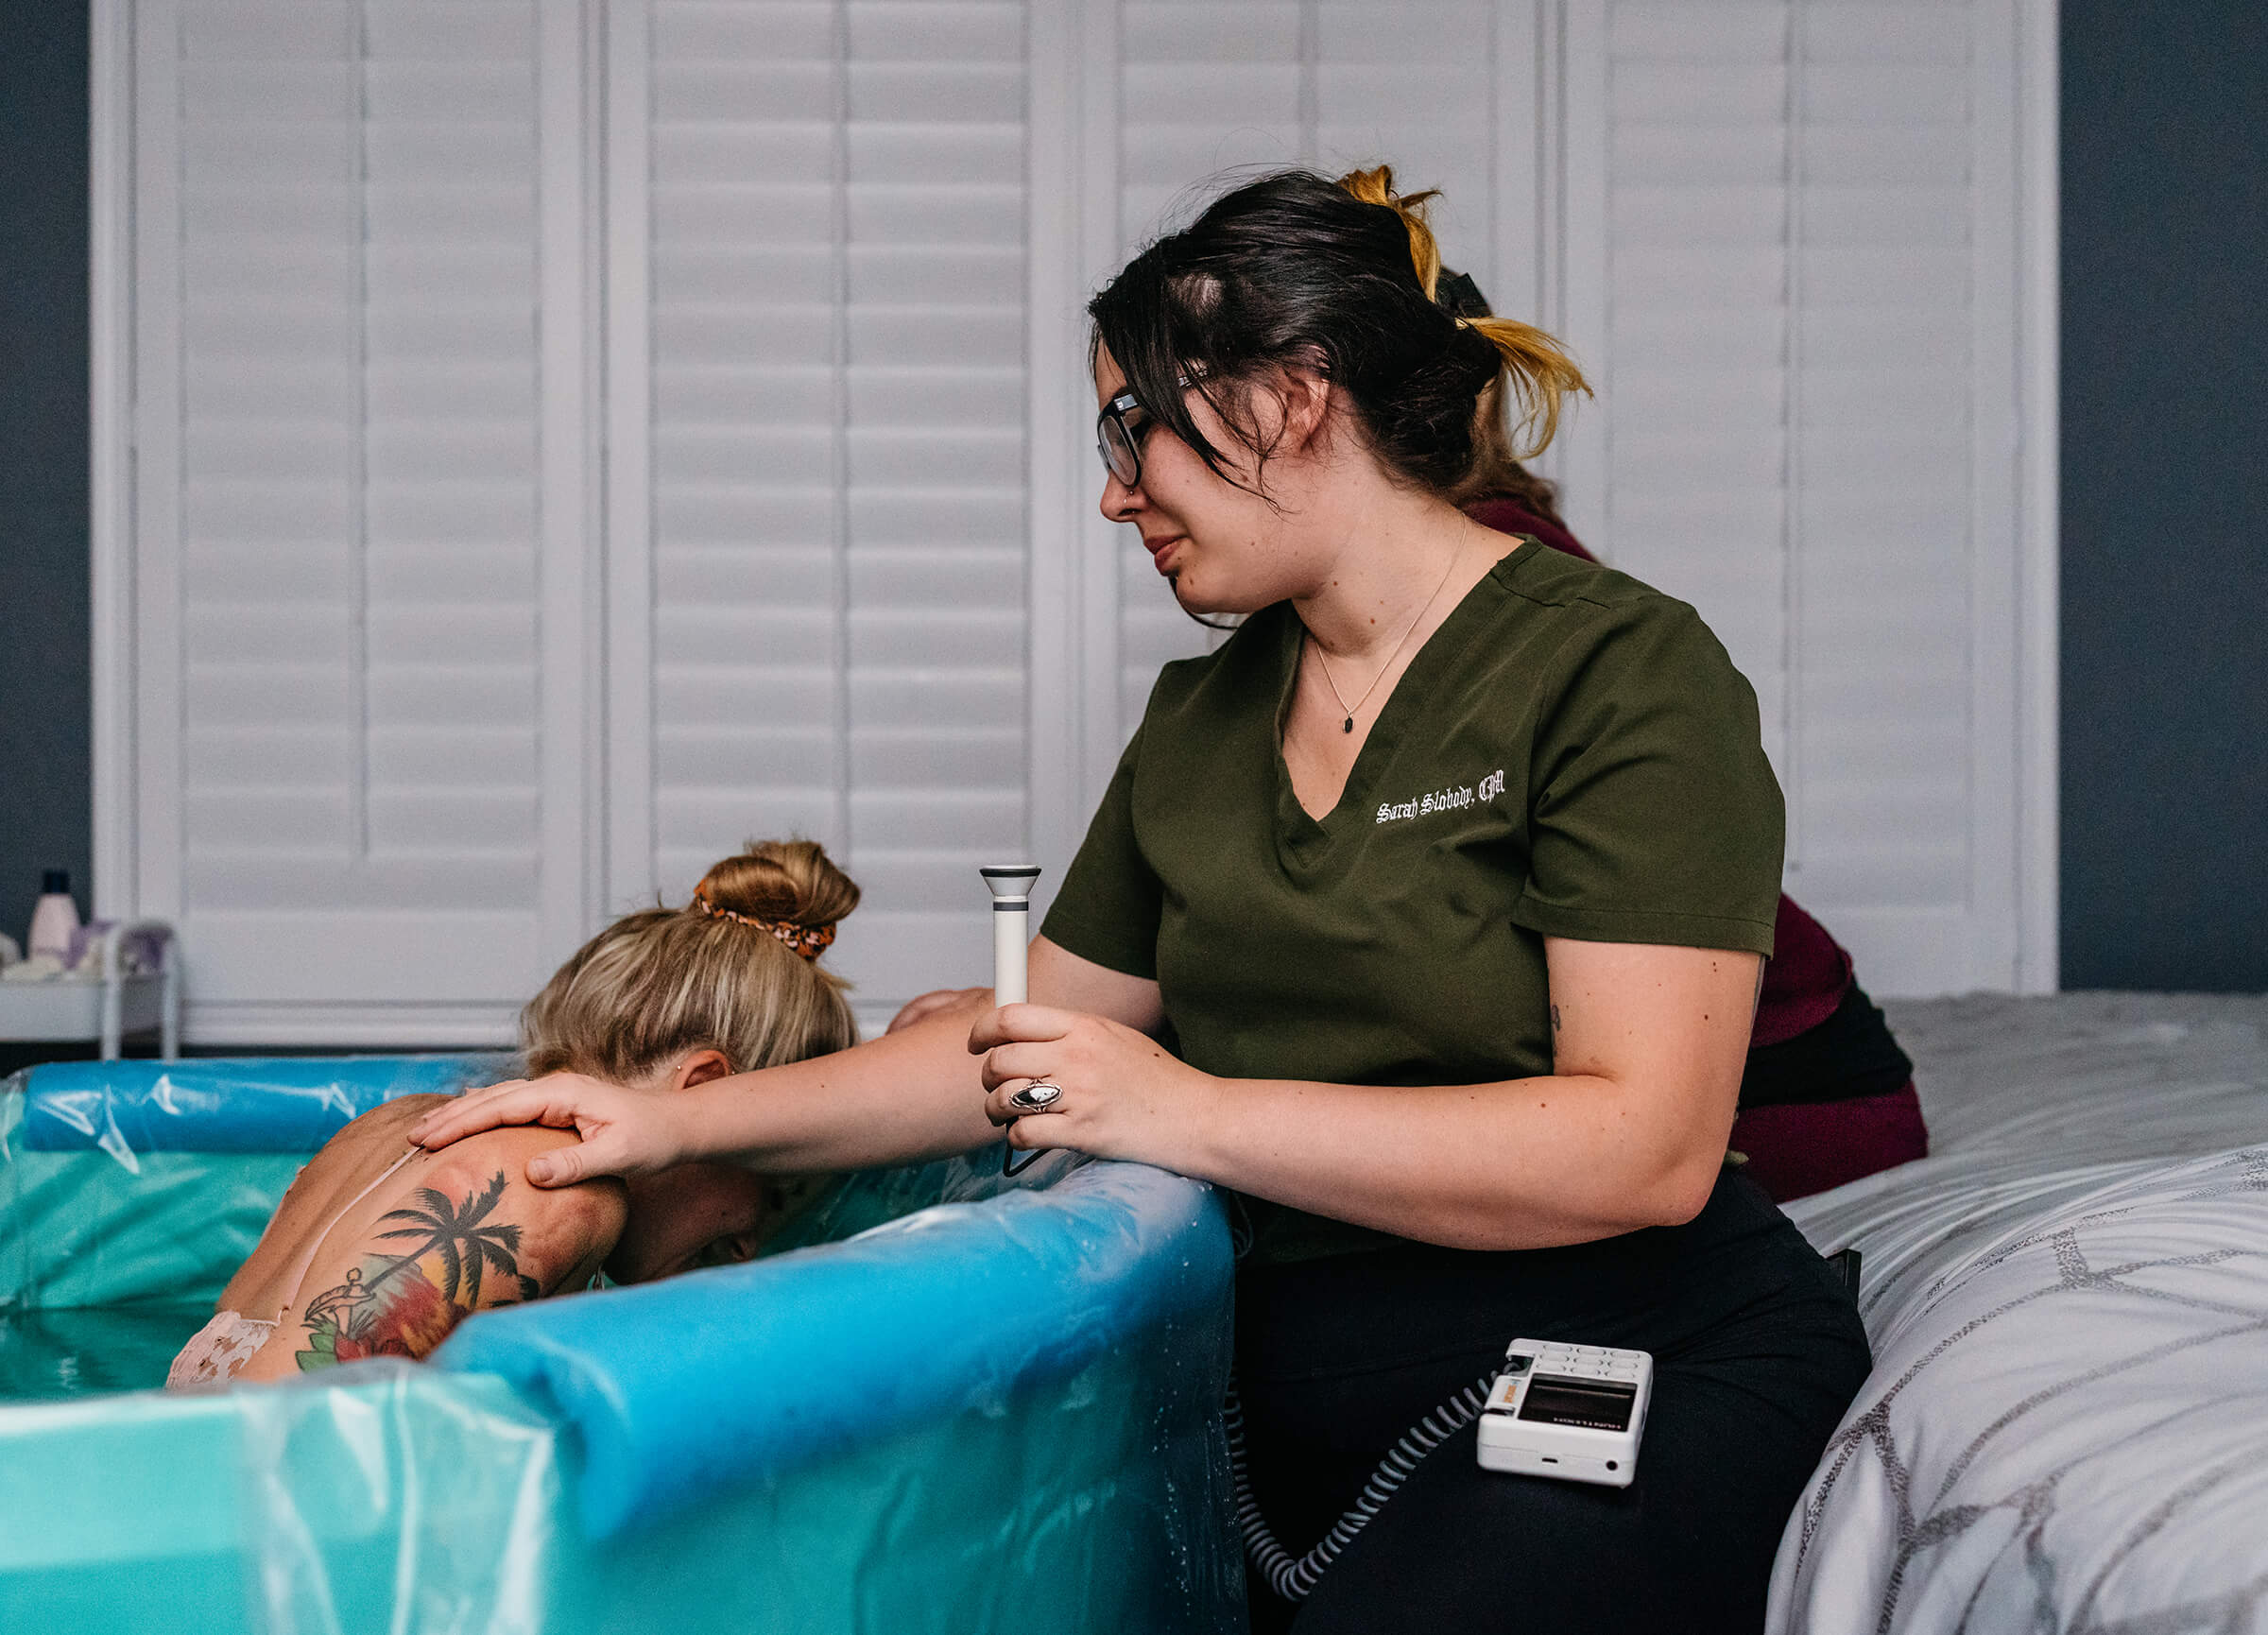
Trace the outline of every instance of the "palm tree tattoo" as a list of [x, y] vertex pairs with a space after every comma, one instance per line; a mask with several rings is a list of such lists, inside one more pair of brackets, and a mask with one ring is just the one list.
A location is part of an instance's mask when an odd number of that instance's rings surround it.
[[519, 1275], [516, 1265], [522, 1229], [516, 1224], [480, 1225], [495, 1206], [507, 1185], [507, 1176], [500, 1169], [477, 1197], [469, 1197], [460, 1211], [442, 1192], [421, 1187], [417, 1194], [425, 1211], [406, 1208], [387, 1212], [381, 1221], [403, 1219], [413, 1225], [378, 1234], [379, 1241], [422, 1238], [423, 1244], [391, 1265], [380, 1278], [430, 1253], [440, 1255], [445, 1271], [444, 1298], [455, 1301], [461, 1281], [468, 1309], [478, 1301], [484, 1267], [492, 1264], [503, 1276], [518, 1278], [520, 1299], [534, 1299], [541, 1289], [534, 1280]]
[[378, 1242], [408, 1242], [406, 1251], [391, 1257], [377, 1254], [347, 1271], [345, 1282], [310, 1299], [301, 1319], [307, 1332], [307, 1346], [295, 1355], [302, 1371], [372, 1356], [422, 1357], [478, 1304], [487, 1273], [512, 1280], [518, 1301], [539, 1298], [541, 1284], [519, 1271], [520, 1225], [489, 1220], [508, 1182], [500, 1169], [485, 1187], [457, 1202], [435, 1188], [419, 1188], [416, 1206], [390, 1210], [380, 1221], [406, 1223], [377, 1234]]

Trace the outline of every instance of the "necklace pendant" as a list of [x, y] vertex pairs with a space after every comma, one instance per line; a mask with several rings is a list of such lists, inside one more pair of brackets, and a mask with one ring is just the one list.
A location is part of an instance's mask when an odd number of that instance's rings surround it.
[[1351, 733], [1353, 724], [1351, 715], [1348, 715], [1343, 722], [1343, 732]]

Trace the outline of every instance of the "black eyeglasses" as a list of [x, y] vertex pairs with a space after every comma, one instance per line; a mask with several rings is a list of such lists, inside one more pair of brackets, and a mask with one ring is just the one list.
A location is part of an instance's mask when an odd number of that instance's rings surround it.
[[[1131, 390], [1123, 391], [1112, 398], [1098, 415], [1096, 425], [1096, 449], [1108, 472], [1125, 488], [1131, 489], [1139, 485], [1142, 468], [1140, 449], [1143, 437], [1155, 423], [1154, 418]], [[1187, 374], [1177, 377], [1177, 385], [1186, 391], [1193, 384]], [[1127, 415], [1142, 415], [1141, 421], [1129, 424]]]
[[[1132, 391], [1121, 391], [1099, 412], [1096, 424], [1096, 448], [1108, 473], [1125, 487], [1130, 490], [1138, 485], [1141, 477], [1140, 434], [1154, 422]], [[1133, 413], [1143, 417], [1140, 422], [1130, 425], [1126, 417]]]

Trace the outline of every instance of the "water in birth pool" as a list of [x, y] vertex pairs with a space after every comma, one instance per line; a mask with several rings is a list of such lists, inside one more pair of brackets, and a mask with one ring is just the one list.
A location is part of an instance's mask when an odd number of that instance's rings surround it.
[[163, 1386], [173, 1357], [212, 1315], [210, 1305], [140, 1304], [109, 1308], [0, 1310], [0, 1402], [41, 1401]]

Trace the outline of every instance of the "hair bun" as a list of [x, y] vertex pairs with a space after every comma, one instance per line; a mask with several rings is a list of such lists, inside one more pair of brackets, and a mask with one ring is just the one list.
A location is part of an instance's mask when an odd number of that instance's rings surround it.
[[1434, 301], [1441, 267], [1437, 243], [1426, 216], [1426, 205], [1440, 196], [1438, 190], [1428, 189], [1408, 197], [1396, 192], [1391, 165], [1351, 171], [1338, 178], [1333, 185], [1362, 202], [1391, 210], [1401, 221], [1408, 236], [1414, 273], [1428, 301]]
[[718, 910], [812, 928], [831, 925], [850, 913], [860, 902], [860, 888], [832, 862], [818, 843], [801, 840], [750, 841], [743, 852], [713, 864], [694, 892]]

